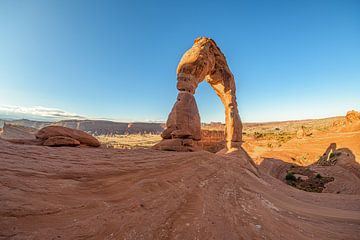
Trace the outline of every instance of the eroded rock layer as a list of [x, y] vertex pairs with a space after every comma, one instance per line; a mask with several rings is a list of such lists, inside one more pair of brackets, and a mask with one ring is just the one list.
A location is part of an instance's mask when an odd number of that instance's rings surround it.
[[43, 128], [36, 133], [36, 138], [44, 141], [48, 143], [47, 146], [66, 146], [64, 145], [75, 146], [81, 144], [93, 147], [100, 147], [100, 142], [96, 138], [82, 131], [59, 126], [49, 126]]
[[[166, 124], [166, 128], [162, 134], [163, 141], [154, 146], [155, 149], [181, 151], [193, 151], [199, 149], [198, 142], [201, 138], [201, 129], [200, 118], [194, 95], [198, 84], [205, 79], [212, 87], [221, 100], [225, 108], [225, 119], [226, 123], [225, 130], [226, 148], [228, 150], [240, 148], [242, 139], [242, 124], [237, 107], [235, 82], [224, 55], [212, 39], [202, 37], [196, 39], [193, 46], [184, 54], [177, 68], [177, 88], [179, 92], [177, 100], [169, 116]], [[188, 140], [184, 145], [184, 139], [189, 139], [191, 143]], [[173, 139], [182, 139], [181, 141]]]

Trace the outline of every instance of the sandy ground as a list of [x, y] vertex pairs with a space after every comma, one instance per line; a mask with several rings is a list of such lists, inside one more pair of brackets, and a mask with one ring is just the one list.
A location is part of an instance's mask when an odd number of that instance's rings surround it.
[[320, 156], [324, 153], [327, 147], [332, 143], [336, 143], [338, 148], [349, 148], [355, 156], [358, 163], [360, 163], [360, 131], [346, 132], [321, 132], [319, 131], [310, 136], [306, 136], [302, 138], [293, 138], [280, 146], [272, 147], [268, 147], [268, 143], [274, 141], [270, 140], [257, 140], [250, 138], [245, 138], [243, 146], [250, 155], [257, 163], [261, 163], [262, 159], [271, 158], [280, 159], [284, 161], [301, 165], [308, 165], [313, 163], [318, 160]]
[[142, 148], [149, 148], [161, 141], [161, 139], [162, 139], [160, 135], [150, 134], [131, 134], [127, 135], [116, 135], [112, 136], [100, 135], [95, 137], [105, 146], [111, 148], [127, 149]]
[[258, 173], [243, 165], [249, 160], [246, 153], [242, 152], [235, 156], [213, 154], [206, 152], [185, 153], [165, 152], [145, 149], [133, 150], [77, 148], [53, 148], [38, 146], [16, 145], [0, 140], [0, 239], [360, 239], [360, 195], [354, 194], [312, 193], [301, 191], [291, 187], [261, 169]]

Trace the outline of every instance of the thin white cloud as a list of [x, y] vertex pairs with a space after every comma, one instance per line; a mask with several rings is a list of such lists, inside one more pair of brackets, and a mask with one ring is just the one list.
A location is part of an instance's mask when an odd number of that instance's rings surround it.
[[28, 115], [32, 116], [45, 118], [60, 119], [85, 119], [86, 117], [79, 115], [75, 113], [67, 112], [60, 109], [43, 107], [41, 106], [26, 107], [18, 106], [0, 105], [0, 112], [1, 112], [7, 115], [15, 115], [13, 114], [22, 115]]

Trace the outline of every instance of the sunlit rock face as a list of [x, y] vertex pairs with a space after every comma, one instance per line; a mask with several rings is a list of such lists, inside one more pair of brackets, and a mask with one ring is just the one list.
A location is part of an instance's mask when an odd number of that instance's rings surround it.
[[202, 37], [195, 39], [193, 46], [183, 55], [177, 68], [177, 88], [179, 92], [176, 102], [169, 116], [166, 124], [166, 128], [162, 134], [163, 140], [158, 144], [154, 146], [154, 149], [180, 151], [195, 151], [201, 149], [198, 143], [201, 138], [201, 125], [200, 118], [196, 102], [194, 96], [199, 83], [205, 80], [210, 84], [223, 103], [225, 110], [225, 119], [226, 123], [225, 132], [226, 146], [227, 150], [235, 149], [241, 147], [242, 137], [242, 125], [237, 106], [236, 95], [236, 90], [234, 78], [227, 64], [226, 58], [214, 41], [209, 38]]
[[360, 112], [358, 112], [353, 110], [348, 112], [347, 111], [346, 118], [346, 123], [348, 124], [357, 123], [355, 122], [360, 122]]
[[100, 142], [96, 138], [87, 133], [80, 130], [67, 128], [60, 126], [48, 126], [39, 130], [35, 135], [37, 139], [45, 141], [47, 146], [76, 146], [81, 144], [86, 145], [92, 147], [100, 147]]

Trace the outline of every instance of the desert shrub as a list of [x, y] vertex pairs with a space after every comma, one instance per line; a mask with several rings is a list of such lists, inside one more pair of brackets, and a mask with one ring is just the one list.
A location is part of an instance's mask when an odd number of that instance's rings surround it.
[[294, 172], [288, 172], [286, 176], [285, 177], [286, 180], [291, 181], [296, 181], [296, 178], [294, 174], [292, 173]]
[[254, 132], [254, 137], [257, 139], [263, 137], [263, 134], [258, 132]]
[[319, 178], [323, 178], [322, 177], [320, 173], [317, 173], [316, 176], [316, 178], [321, 179]]

